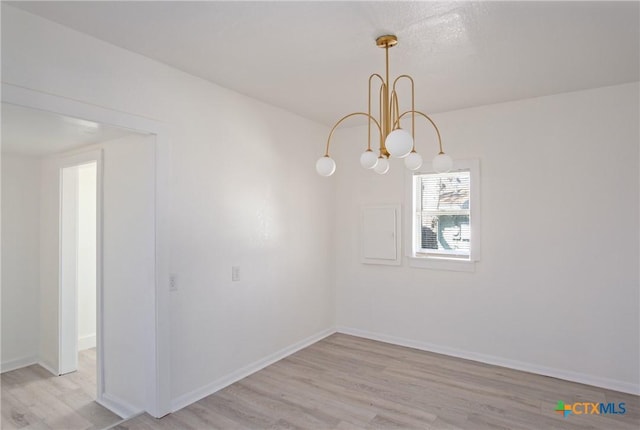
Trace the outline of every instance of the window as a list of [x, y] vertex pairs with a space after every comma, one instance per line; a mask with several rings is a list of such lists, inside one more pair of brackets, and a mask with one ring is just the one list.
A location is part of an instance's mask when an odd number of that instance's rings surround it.
[[468, 259], [470, 252], [470, 175], [469, 171], [457, 171], [459, 172], [419, 174], [414, 176], [416, 194], [415, 231], [421, 236], [416, 239], [416, 253]]
[[474, 268], [464, 267], [464, 263], [471, 263], [479, 259], [479, 201], [478, 197], [479, 183], [478, 165], [477, 161], [458, 161], [451, 172], [441, 173], [425, 170], [411, 174], [411, 198], [413, 209], [411, 213], [411, 240], [407, 241], [411, 248], [408, 253], [413, 266], [440, 268], [455, 270], [469, 270]]

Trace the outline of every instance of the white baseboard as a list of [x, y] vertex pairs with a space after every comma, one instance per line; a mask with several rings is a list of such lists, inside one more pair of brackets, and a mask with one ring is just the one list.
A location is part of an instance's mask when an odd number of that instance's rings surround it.
[[107, 393], [103, 393], [96, 401], [97, 403], [113, 412], [125, 420], [132, 418], [145, 412], [140, 409], [136, 408], [125, 401]]
[[78, 351], [80, 351], [96, 347], [96, 334], [80, 337], [78, 339]]
[[262, 359], [250, 364], [195, 390], [185, 394], [171, 401], [171, 410], [174, 412], [187, 406], [226, 387], [268, 366], [294, 353], [335, 333], [335, 330], [331, 328], [311, 336], [296, 343], [273, 353]]
[[37, 363], [37, 356], [29, 356], [10, 360], [1, 363], [0, 368], [0, 373], [4, 373], [24, 367], [32, 365]]
[[534, 364], [484, 354], [461, 350], [444, 346], [382, 334], [346, 327], [337, 327], [336, 332], [383, 342], [465, 359], [541, 375], [603, 388], [636, 395], [640, 395], [640, 385], [566, 370], [547, 367]]
[[55, 366], [54, 366], [50, 363], [47, 362], [43, 360], [39, 360], [37, 364], [39, 365], [48, 371], [55, 376], [59, 376], [59, 374], [57, 370], [55, 370]]

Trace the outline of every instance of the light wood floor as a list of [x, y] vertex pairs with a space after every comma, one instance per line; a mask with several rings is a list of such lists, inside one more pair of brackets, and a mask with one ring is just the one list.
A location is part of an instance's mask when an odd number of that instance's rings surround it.
[[38, 365], [34, 365], [1, 374], [1, 430], [21, 429], [26, 430], [76, 430], [103, 429], [121, 421], [121, 418], [95, 402], [96, 388], [96, 349], [80, 351], [78, 371], [62, 376], [56, 377]]
[[[340, 334], [335, 334], [175, 413], [158, 420], [145, 414], [115, 426], [115, 430], [186, 429], [382, 429], [401, 428], [424, 429], [640, 429], [640, 397], [584, 385], [401, 347]], [[575, 415], [565, 418], [553, 411], [559, 399], [566, 403], [581, 402], [626, 402], [626, 415]]]
[[[335, 334], [177, 412], [158, 420], [145, 414], [115, 426], [116, 430], [191, 429], [384, 429], [401, 428], [424, 429], [629, 429], [638, 430], [640, 426], [640, 397], [584, 385], [391, 345], [344, 335]], [[563, 417], [553, 410], [559, 400], [569, 403], [578, 402], [626, 402], [626, 415], [588, 415]]]

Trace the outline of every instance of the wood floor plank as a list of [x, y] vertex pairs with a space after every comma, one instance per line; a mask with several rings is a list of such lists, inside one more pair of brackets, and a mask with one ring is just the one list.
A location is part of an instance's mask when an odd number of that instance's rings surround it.
[[254, 384], [260, 384], [266, 388], [263, 389], [279, 393], [281, 398], [285, 399], [295, 405], [298, 405], [303, 408], [316, 408], [320, 407], [332, 416], [346, 424], [347, 423], [362, 427], [372, 419], [374, 418], [377, 412], [374, 408], [369, 408], [361, 404], [356, 404], [312, 385], [304, 381], [293, 378], [286, 379], [286, 383], [282, 383], [281, 377], [276, 374], [270, 376], [269, 372], [259, 372], [248, 378]]
[[23, 404], [10, 393], [8, 392], [2, 394], [2, 407], [0, 412], [2, 417], [2, 423], [1, 428], [3, 429], [12, 429], [11, 430], [24, 428], [40, 420], [40, 419], [31, 412], [28, 407]]

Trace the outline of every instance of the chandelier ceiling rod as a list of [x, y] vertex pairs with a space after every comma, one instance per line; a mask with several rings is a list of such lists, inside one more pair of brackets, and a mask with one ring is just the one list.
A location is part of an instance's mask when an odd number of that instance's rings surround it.
[[[444, 153], [442, 145], [440, 132], [434, 121], [427, 115], [415, 109], [415, 101], [414, 82], [410, 75], [399, 75], [390, 86], [389, 59], [389, 49], [398, 43], [396, 35], [385, 35], [376, 38], [376, 45], [385, 49], [385, 78], [375, 73], [369, 76], [368, 107], [367, 112], [356, 112], [345, 115], [334, 125], [328, 136], [325, 153], [316, 163], [316, 171], [323, 176], [330, 176], [335, 172], [336, 164], [329, 154], [331, 139], [335, 130], [344, 120], [356, 116], [366, 116], [368, 120], [368, 139], [367, 148], [360, 158], [360, 163], [364, 168], [371, 169], [382, 175], [389, 171], [389, 157], [404, 158], [406, 167], [411, 170], [418, 170], [422, 165], [422, 158], [415, 150], [415, 118], [417, 114], [427, 120], [435, 128], [439, 148], [439, 152], [433, 160], [433, 168], [439, 172], [449, 171], [453, 163], [452, 159]], [[411, 109], [401, 113], [399, 108], [400, 104], [396, 89], [396, 85], [402, 78], [409, 81], [411, 88]], [[381, 82], [378, 94], [379, 107], [378, 120], [373, 116], [371, 110], [371, 95], [372, 81], [378, 78]], [[371, 148], [371, 129], [372, 123], [377, 127], [379, 134], [379, 149], [377, 155]], [[411, 113], [411, 134], [400, 127], [400, 120]]]

